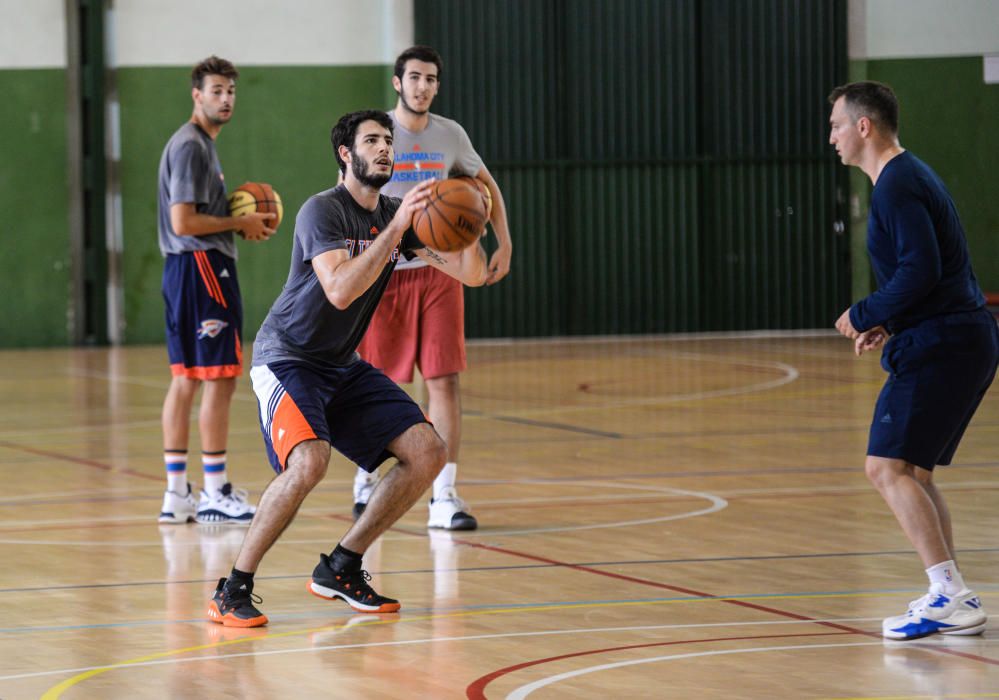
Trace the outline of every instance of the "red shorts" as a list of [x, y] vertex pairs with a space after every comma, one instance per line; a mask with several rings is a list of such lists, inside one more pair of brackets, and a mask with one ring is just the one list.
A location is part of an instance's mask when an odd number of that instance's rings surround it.
[[429, 266], [412, 269], [395, 270], [358, 350], [363, 358], [399, 384], [413, 381], [413, 366], [417, 366], [425, 380], [462, 372], [466, 367], [466, 357], [464, 331], [464, 301], [462, 283]]

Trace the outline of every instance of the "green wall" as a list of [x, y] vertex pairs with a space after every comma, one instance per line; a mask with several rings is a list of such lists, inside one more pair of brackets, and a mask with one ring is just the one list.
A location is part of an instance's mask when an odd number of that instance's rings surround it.
[[3, 127], [0, 131], [0, 209], [3, 213], [0, 265], [3, 275], [0, 291], [5, 301], [0, 306], [0, 347], [19, 347], [65, 345], [70, 342], [67, 319], [71, 275], [69, 250], [68, 197], [66, 138], [66, 72], [62, 69], [29, 69], [25, 70], [0, 70], [0, 123]]
[[711, 0], [515, 0], [477, 3], [464, 0], [415, 0], [415, 38], [440, 50], [446, 62], [434, 111], [461, 122], [505, 194], [514, 246], [511, 277], [494, 287], [466, 291], [466, 331], [469, 337], [631, 334], [726, 330], [830, 327], [849, 302], [849, 239], [842, 234], [848, 178], [827, 141], [827, 91], [846, 79], [846, 1]]
[[931, 166], [943, 179], [954, 198], [968, 238], [975, 273], [984, 291], [999, 292], [999, 197], [997, 193], [996, 161], [999, 156], [999, 132], [996, 127], [999, 113], [999, 85], [984, 85], [982, 57], [871, 60], [866, 63], [866, 78], [887, 83], [895, 90], [900, 102], [900, 142]]
[[[393, 104], [389, 66], [311, 67], [240, 67], [235, 115], [216, 141], [229, 190], [248, 180], [269, 182], [282, 197], [286, 216], [276, 236], [264, 244], [239, 243], [239, 273], [245, 309], [244, 342], [251, 342], [269, 307], [282, 288], [288, 272], [295, 216], [302, 203], [311, 195], [336, 184], [337, 168], [329, 141], [330, 126], [345, 112], [367, 108], [388, 108]], [[157, 245], [157, 170], [161, 152], [170, 135], [191, 116], [189, 68], [130, 68], [118, 70], [117, 80], [121, 112], [122, 151], [121, 176], [123, 206], [126, 343], [163, 343], [163, 304], [160, 289], [163, 262]]]

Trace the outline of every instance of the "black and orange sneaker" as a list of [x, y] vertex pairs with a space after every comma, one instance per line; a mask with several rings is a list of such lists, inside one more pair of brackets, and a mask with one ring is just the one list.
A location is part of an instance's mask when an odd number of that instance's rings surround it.
[[375, 592], [368, 583], [371, 579], [370, 574], [359, 567], [353, 570], [343, 569], [338, 571], [333, 569], [327, 554], [320, 554], [320, 562], [315, 568], [307, 589], [314, 595], [329, 600], [340, 598], [356, 611], [367, 613], [389, 613], [398, 611], [401, 606], [399, 601], [382, 596]]
[[239, 627], [246, 628], [263, 626], [267, 624], [268, 618], [255, 607], [254, 603], [258, 604], [262, 602], [261, 598], [252, 593], [252, 582], [248, 587], [245, 583], [235, 590], [226, 586], [227, 578], [220, 578], [216, 591], [209, 604], [207, 614], [210, 621], [230, 627]]

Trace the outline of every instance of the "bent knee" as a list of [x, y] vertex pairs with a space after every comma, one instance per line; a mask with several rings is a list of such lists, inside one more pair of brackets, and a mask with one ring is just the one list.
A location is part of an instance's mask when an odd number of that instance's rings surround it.
[[401, 465], [423, 472], [433, 478], [441, 470], [447, 459], [447, 448], [444, 441], [433, 427], [428, 423], [420, 423], [411, 427], [388, 446], [389, 451], [397, 457]]
[[292, 450], [288, 457], [285, 472], [288, 478], [299, 482], [308, 489], [314, 488], [326, 476], [330, 455], [329, 445], [320, 441], [313, 440], [301, 443]]
[[876, 487], [880, 489], [891, 485], [894, 481], [905, 476], [911, 476], [912, 467], [903, 460], [869, 456], [865, 461], [865, 473], [869, 481]]
[[448, 454], [447, 446], [444, 440], [434, 430], [434, 439], [428, 449], [427, 457], [430, 463], [435, 468], [435, 472], [439, 472], [446, 462]]
[[436, 477], [447, 461], [447, 447], [444, 441], [434, 429], [430, 428], [418, 450], [413, 454], [411, 462], [413, 466], [425, 472], [432, 478]]

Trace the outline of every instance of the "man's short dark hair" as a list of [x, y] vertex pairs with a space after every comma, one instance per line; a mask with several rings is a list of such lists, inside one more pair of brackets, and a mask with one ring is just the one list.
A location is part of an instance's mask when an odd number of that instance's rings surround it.
[[346, 165], [339, 153], [339, 148], [342, 144], [346, 146], [353, 153], [357, 130], [360, 124], [365, 121], [372, 120], [384, 127], [394, 134], [393, 123], [391, 119], [385, 111], [377, 110], [363, 110], [344, 114], [331, 129], [331, 141], [335, 157], [342, 174], [346, 176]]
[[443, 61], [440, 55], [434, 48], [428, 46], [418, 45], [409, 48], [402, 52], [396, 59], [394, 70], [394, 75], [401, 80], [404, 76], [406, 63], [410, 60], [418, 60], [423, 62], [436, 64], [437, 70], [437, 77], [439, 81], [440, 79], [443, 67]]
[[239, 73], [233, 64], [228, 60], [212, 55], [194, 66], [191, 74], [192, 88], [202, 90], [204, 78], [209, 75], [220, 75], [235, 81], [238, 77]]
[[847, 111], [854, 122], [864, 115], [882, 129], [893, 135], [898, 133], [899, 117], [899, 107], [897, 97], [888, 85], [875, 81], [860, 81], [847, 84], [834, 88], [828, 98], [830, 104], [834, 104], [840, 97], [844, 98]]

